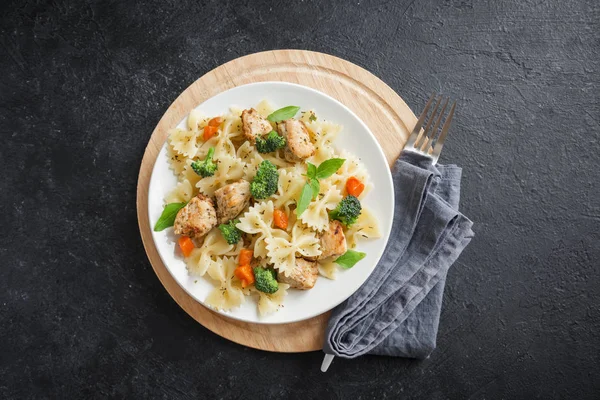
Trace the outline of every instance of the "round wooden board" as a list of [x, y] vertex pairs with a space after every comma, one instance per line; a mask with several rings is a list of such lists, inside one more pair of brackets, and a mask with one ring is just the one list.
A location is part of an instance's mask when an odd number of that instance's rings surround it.
[[218, 67], [203, 76], [186, 89], [171, 105], [161, 119], [153, 132], [143, 158], [139, 175], [137, 191], [137, 207], [139, 228], [147, 255], [159, 279], [173, 299], [191, 316], [205, 327], [217, 334], [240, 344], [263, 350], [281, 352], [304, 352], [322, 349], [324, 332], [328, 318], [328, 313], [303, 321], [291, 324], [269, 325], [245, 323], [228, 318], [210, 310], [194, 300], [174, 280], [160, 258], [152, 238], [148, 215], [148, 189], [152, 170], [158, 154], [168, 136], [168, 130], [176, 126], [193, 108], [213, 96], [230, 88], [249, 83], [264, 81], [284, 81], [301, 84], [322, 91], [346, 105], [366, 123], [378, 139], [390, 163], [397, 158], [417, 120], [413, 113], [402, 99], [385, 83], [366, 70], [340, 58], [320, 53], [297, 50], [279, 50], [253, 54], [236, 59]]

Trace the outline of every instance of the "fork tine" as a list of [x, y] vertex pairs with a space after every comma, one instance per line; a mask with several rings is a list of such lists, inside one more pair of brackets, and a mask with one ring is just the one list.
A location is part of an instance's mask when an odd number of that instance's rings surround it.
[[419, 134], [424, 121], [427, 115], [430, 106], [435, 98], [436, 94], [435, 91], [431, 96], [427, 103], [416, 124], [405, 146], [408, 147], [413, 147], [414, 144]]
[[454, 112], [455, 111], [456, 101], [451, 105], [452, 106], [444, 124], [440, 135], [435, 145], [432, 154], [433, 159], [434, 157], [434, 164], [439, 157], [452, 121]]
[[437, 100], [434, 108], [429, 118], [426, 126], [424, 129], [423, 133], [417, 140], [414, 146], [416, 149], [420, 149], [424, 146], [422, 145], [427, 142], [427, 137], [430, 131], [431, 126], [436, 117], [439, 106], [442, 100], [442, 96], [440, 96]]
[[427, 136], [421, 149], [427, 153], [430, 151], [428, 147], [433, 145], [434, 139], [437, 133], [442, 120], [444, 116], [445, 110], [449, 102], [449, 98], [447, 98], [444, 104], [436, 122], [432, 130], [427, 132]]

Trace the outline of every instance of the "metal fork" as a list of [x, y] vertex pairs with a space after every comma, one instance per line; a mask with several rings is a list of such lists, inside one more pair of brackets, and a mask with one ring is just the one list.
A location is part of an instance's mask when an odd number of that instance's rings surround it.
[[[437, 163], [439, 157], [447, 135], [453, 116], [455, 110], [456, 102], [453, 103], [438, 138], [437, 132], [444, 116], [445, 111], [449, 102], [448, 97], [445, 101], [441, 110], [438, 115], [438, 109], [443, 99], [441, 95], [437, 100], [432, 112], [424, 129], [421, 129], [424, 123], [431, 105], [437, 96], [434, 92], [428, 101], [413, 130], [404, 148], [404, 151], [409, 151], [430, 157], [434, 165]], [[437, 115], [437, 120], [433, 123], [436, 118]]]

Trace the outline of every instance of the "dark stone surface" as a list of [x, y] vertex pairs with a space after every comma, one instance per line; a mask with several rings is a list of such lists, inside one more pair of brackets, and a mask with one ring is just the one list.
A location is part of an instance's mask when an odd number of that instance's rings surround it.
[[[0, 398], [7, 398], [283, 398], [592, 398], [600, 394], [600, 184], [598, 179], [600, 108], [600, 7], [598, 1], [340, 1], [333, 2], [188, 2], [172, 1], [134, 2], [4, 1], [0, 7], [0, 120], [2, 169], [0, 255]], [[327, 375], [319, 372], [322, 353], [290, 355], [256, 351], [229, 342], [204, 329], [181, 310], [161, 286], [145, 256], [137, 226], [135, 204], [136, 181], [142, 154], [155, 124], [175, 97], [199, 76], [228, 60], [253, 52], [281, 48], [302, 48], [333, 54], [359, 64], [382, 78], [418, 111], [433, 90], [458, 98], [459, 111], [441, 161], [464, 165], [463, 211], [476, 222], [476, 237], [449, 275], [437, 349], [425, 362], [375, 357], [335, 361]]]

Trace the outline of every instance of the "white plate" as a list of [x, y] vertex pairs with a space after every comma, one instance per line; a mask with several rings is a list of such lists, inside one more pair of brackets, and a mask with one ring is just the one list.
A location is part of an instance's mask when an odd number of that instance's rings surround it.
[[[264, 317], [258, 316], [256, 296], [248, 297], [240, 307], [229, 312], [219, 312], [229, 317], [247, 322], [272, 324], [296, 322], [316, 316], [333, 308], [345, 300], [361, 286], [371, 273], [382, 255], [390, 233], [394, 208], [393, 186], [390, 171], [383, 152], [377, 141], [366, 125], [351, 111], [341, 103], [325, 94], [311, 88], [284, 82], [261, 82], [236, 87], [212, 97], [197, 107], [206, 115], [217, 115], [226, 113], [232, 105], [247, 108], [257, 105], [262, 100], [267, 99], [276, 109], [288, 105], [298, 105], [303, 110], [314, 109], [319, 117], [344, 126], [335, 143], [339, 149], [345, 149], [360, 157], [369, 172], [374, 189], [364, 197], [363, 204], [371, 209], [380, 224], [382, 238], [359, 241], [356, 250], [366, 252], [367, 256], [350, 270], [339, 270], [335, 281], [320, 276], [314, 288], [307, 291], [290, 289], [285, 299], [284, 306], [271, 315]], [[203, 304], [206, 297], [214, 287], [209, 277], [189, 277], [183, 258], [175, 252], [176, 239], [171, 228], [160, 232], [152, 232], [154, 241], [163, 262], [178, 284], [192, 297]], [[177, 180], [169, 166], [165, 143], [158, 156], [150, 180], [148, 205], [150, 225], [154, 226], [163, 209], [163, 198], [176, 184]], [[185, 119], [177, 126], [184, 127], [186, 123]]]

